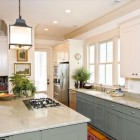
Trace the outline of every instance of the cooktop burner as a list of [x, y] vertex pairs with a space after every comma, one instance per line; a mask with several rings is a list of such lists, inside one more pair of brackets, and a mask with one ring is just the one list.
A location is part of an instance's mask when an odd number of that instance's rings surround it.
[[49, 107], [53, 107], [60, 106], [60, 103], [57, 102], [50, 98], [41, 98], [37, 99], [33, 99], [23, 100], [24, 104], [26, 105], [29, 110], [34, 109], [45, 108]]

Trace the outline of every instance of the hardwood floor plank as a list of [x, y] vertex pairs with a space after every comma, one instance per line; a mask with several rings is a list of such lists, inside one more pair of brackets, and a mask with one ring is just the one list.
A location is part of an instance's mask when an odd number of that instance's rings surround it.
[[89, 132], [98, 138], [98, 139], [103, 140], [111, 140], [105, 136], [93, 128], [94, 127], [88, 126], [88, 132]]

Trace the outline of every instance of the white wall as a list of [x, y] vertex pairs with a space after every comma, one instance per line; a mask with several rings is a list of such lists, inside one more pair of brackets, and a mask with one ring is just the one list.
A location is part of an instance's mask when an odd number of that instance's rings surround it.
[[[69, 73], [69, 80], [70, 78], [69, 83], [70, 81], [69, 86], [69, 88], [74, 88], [74, 80], [72, 78], [73, 72], [74, 72], [76, 68], [83, 66], [84, 62], [83, 64], [83, 58], [84, 60], [83, 55], [84, 51], [83, 53], [84, 42], [81, 40], [75, 40], [71, 39], [73, 40], [69, 40], [69, 66], [70, 64]], [[75, 58], [75, 54], [77, 54], [78, 52], [81, 56], [80, 60], [76, 60]]]

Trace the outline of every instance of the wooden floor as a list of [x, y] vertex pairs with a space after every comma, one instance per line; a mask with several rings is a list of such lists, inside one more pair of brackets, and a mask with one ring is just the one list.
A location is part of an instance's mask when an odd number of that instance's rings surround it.
[[93, 128], [94, 127], [88, 126], [88, 131], [95, 136], [100, 140], [111, 140], [105, 136]]

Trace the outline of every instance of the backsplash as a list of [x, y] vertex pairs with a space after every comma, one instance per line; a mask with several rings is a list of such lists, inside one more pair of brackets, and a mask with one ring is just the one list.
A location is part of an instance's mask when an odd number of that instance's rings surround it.
[[128, 90], [128, 92], [133, 93], [135, 93], [140, 94], [140, 80], [138, 79], [129, 79], [128, 82], [128, 86], [127, 84]]

